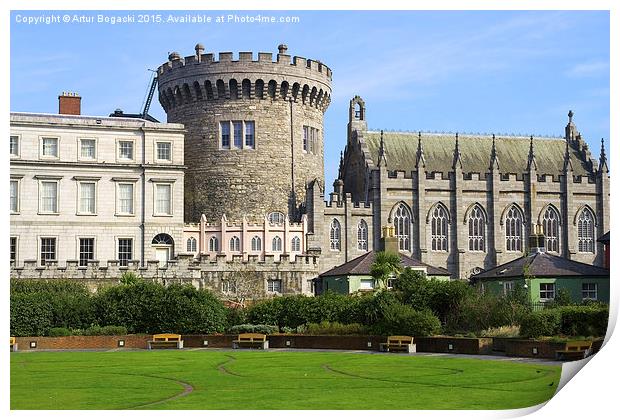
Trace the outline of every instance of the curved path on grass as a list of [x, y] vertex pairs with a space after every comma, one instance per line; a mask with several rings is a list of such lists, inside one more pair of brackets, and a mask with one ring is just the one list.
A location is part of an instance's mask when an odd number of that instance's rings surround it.
[[[373, 380], [382, 382], [397, 383], [412, 384], [433, 387], [445, 387], [450, 388], [454, 386], [450, 384], [443, 384], [413, 381], [408, 381], [373, 377], [360, 375], [332, 368], [329, 364], [325, 364], [321, 366], [326, 370], [338, 374], [352, 378], [359, 379]], [[511, 392], [530, 392], [526, 390], [520, 390], [491, 388], [482, 386], [459, 385], [460, 388]], [[539, 377], [525, 379], [507, 382], [494, 382], [486, 385], [501, 385], [519, 383], [523, 383], [540, 379]], [[433, 375], [425, 375], [425, 377], [432, 376], [441, 376], [454, 375], [464, 373], [464, 371], [460, 369], [444, 368], [437, 368], [451, 371], [450, 373]], [[536, 373], [543, 373], [543, 377], [547, 377], [553, 374], [552, 370], [540, 369]], [[553, 386], [554, 382], [553, 381], [547, 386]]]
[[130, 374], [126, 374], [118, 373], [121, 375], [140, 376], [138, 377], [163, 379], [168, 380], [174, 382], [179, 385], [181, 385], [184, 389], [183, 391], [172, 396], [153, 401], [147, 403], [125, 408], [130, 410], [137, 409], [148, 408], [153, 406], [159, 404], [177, 399], [183, 397], [192, 393], [194, 389], [192, 385], [188, 383], [171, 378], [159, 376], [151, 375]]

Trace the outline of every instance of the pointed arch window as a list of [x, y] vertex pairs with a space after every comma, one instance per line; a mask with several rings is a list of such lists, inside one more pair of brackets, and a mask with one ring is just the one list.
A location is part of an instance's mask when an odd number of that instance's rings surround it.
[[440, 204], [435, 206], [431, 216], [431, 251], [448, 251], [448, 213], [444, 206]]
[[394, 214], [393, 221], [395, 229], [395, 234], [398, 239], [398, 246], [400, 251], [411, 251], [411, 213], [408, 208], [404, 203], [401, 203]]
[[549, 252], [559, 252], [559, 240], [560, 236], [559, 229], [560, 228], [559, 215], [556, 209], [552, 206], [548, 206], [545, 211], [542, 222], [543, 226], [543, 233], [546, 239], [546, 250]]
[[301, 242], [299, 237], [295, 236], [291, 239], [291, 251], [294, 252], [300, 252], [301, 250]]
[[578, 219], [578, 248], [579, 252], [590, 253], [594, 253], [595, 249], [594, 232], [594, 216], [589, 208], [584, 208], [581, 212]]
[[341, 227], [339, 222], [337, 219], [333, 219], [330, 226], [330, 249], [332, 250], [341, 251], [341, 244], [340, 240], [341, 236]]
[[197, 250], [197, 241], [194, 237], [190, 237], [187, 241], [187, 252], [196, 252]]
[[368, 249], [368, 226], [365, 220], [361, 220], [358, 224], [357, 235], [357, 244], [358, 250], [367, 251]]
[[485, 251], [486, 223], [484, 213], [482, 209], [479, 205], [475, 205], [470, 212], [468, 220], [468, 235], [469, 251]]
[[209, 251], [211, 252], [215, 252], [219, 251], [219, 242], [217, 237], [213, 236], [209, 239]]
[[239, 237], [235, 236], [234, 235], [231, 239], [230, 237], [229, 246], [229, 250], [233, 252], [239, 252], [240, 250], [240, 241]]
[[251, 250], [254, 251], [261, 251], [262, 249], [262, 241], [260, 237], [258, 236], [254, 236], [251, 240]]
[[521, 252], [523, 248], [522, 243], [523, 245], [522, 233], [523, 219], [521, 211], [513, 204], [508, 211], [506, 216], [505, 223], [506, 228], [505, 232], [506, 246], [506, 251]]
[[282, 240], [279, 236], [275, 236], [272, 241], [272, 251], [279, 252], [283, 251], [282, 250]]

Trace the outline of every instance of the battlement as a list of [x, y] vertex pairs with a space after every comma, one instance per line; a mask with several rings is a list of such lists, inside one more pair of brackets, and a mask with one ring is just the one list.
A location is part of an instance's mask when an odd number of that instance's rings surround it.
[[259, 52], [256, 61], [253, 52], [238, 52], [238, 60], [234, 60], [233, 52], [220, 52], [216, 60], [214, 53], [203, 53], [204, 47], [199, 44], [195, 46], [196, 54], [182, 58], [177, 52], [169, 54], [168, 60], [157, 69], [159, 92], [159, 99], [166, 112], [172, 108], [200, 101], [209, 101], [239, 99], [268, 99], [301, 102], [305, 105], [313, 106], [325, 111], [331, 100], [331, 90], [332, 70], [320, 61], [285, 54], [288, 48], [284, 45], [280, 45], [274, 61], [273, 53]]

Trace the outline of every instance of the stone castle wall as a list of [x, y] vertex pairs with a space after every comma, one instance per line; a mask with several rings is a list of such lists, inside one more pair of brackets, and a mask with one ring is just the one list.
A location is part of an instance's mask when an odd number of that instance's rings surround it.
[[[34, 260], [26, 260], [19, 266], [12, 264], [10, 278], [19, 280], [23, 279], [34, 280], [69, 279], [84, 281], [92, 292], [103, 286], [116, 284], [125, 272], [133, 272], [146, 280], [159, 282], [165, 285], [173, 283], [183, 283], [190, 284], [199, 289], [207, 289], [224, 298], [229, 297], [223, 290], [222, 283], [226, 281], [231, 274], [242, 271], [251, 272], [255, 277], [257, 284], [255, 297], [262, 297], [280, 294], [313, 294], [312, 280], [318, 276], [318, 258], [313, 256], [299, 255], [292, 261], [284, 253], [278, 257], [266, 254], [262, 259], [252, 255], [243, 259], [241, 255], [235, 256], [230, 260], [223, 254], [211, 258], [203, 254], [196, 258], [189, 254], [178, 254], [176, 260], [172, 260], [163, 268], [157, 260], [150, 260], [142, 268], [137, 260], [131, 261], [127, 267], [118, 266], [118, 261], [108, 261], [102, 264], [98, 261], [91, 261], [87, 267], [78, 267], [78, 261], [68, 260], [63, 266], [53, 261], [42, 267]], [[268, 292], [267, 280], [282, 280], [282, 289], [280, 293]]]
[[[319, 62], [287, 55], [285, 46], [281, 46], [275, 63], [270, 53], [259, 53], [257, 62], [252, 60], [252, 53], [239, 53], [239, 60], [232, 61], [232, 53], [220, 53], [219, 60], [215, 61], [212, 54], [203, 54], [199, 44], [196, 55], [183, 58], [174, 53], [158, 70], [159, 98], [170, 122], [184, 123], [187, 131], [185, 139], [185, 163], [187, 167], [185, 178], [185, 222], [197, 223], [204, 212], [209, 221], [219, 220], [224, 215], [246, 215], [250, 221], [261, 221], [267, 212], [279, 211], [289, 215], [293, 221], [299, 219], [298, 206], [305, 201], [305, 189], [308, 182], [316, 178], [323, 179], [323, 114], [329, 105], [331, 90], [331, 70]], [[253, 121], [255, 129], [254, 147], [247, 147], [244, 142], [241, 148], [234, 147], [233, 134], [231, 129], [230, 148], [223, 148], [219, 123], [224, 121]], [[312, 146], [303, 146], [304, 125], [318, 130], [318, 137]]]

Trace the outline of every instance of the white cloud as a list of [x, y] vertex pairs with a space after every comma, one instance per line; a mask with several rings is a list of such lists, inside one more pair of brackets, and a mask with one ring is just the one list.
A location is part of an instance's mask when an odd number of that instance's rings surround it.
[[600, 60], [586, 63], [582, 63], [575, 65], [566, 71], [566, 75], [569, 77], [573, 77], [577, 78], [582, 77], [587, 77], [598, 76], [605, 73], [605, 72], [609, 72], [609, 61]]

